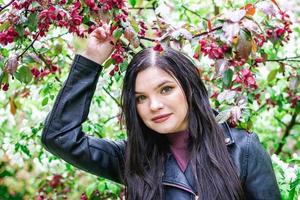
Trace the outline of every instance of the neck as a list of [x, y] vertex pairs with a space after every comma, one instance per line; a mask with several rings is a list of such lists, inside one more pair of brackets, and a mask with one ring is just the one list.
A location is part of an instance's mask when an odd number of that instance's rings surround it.
[[189, 135], [189, 134], [188, 130], [183, 130], [185, 131], [173, 132], [175, 133], [170, 133], [166, 135], [170, 143], [170, 145], [176, 147], [178, 149], [186, 148], [187, 146]]

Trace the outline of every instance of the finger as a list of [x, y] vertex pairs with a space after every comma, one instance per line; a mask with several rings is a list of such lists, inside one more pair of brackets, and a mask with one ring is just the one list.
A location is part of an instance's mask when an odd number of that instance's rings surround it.
[[98, 28], [93, 32], [95, 34], [91, 35], [95, 37], [99, 40], [101, 40], [101, 41], [106, 39], [106, 35], [104, 30], [102, 30], [104, 29], [100, 27]]
[[107, 34], [106, 34], [105, 30], [101, 30], [100, 33], [101, 38], [104, 40], [107, 38]]
[[109, 29], [109, 25], [106, 23], [105, 22], [102, 26], [103, 29], [105, 30]]

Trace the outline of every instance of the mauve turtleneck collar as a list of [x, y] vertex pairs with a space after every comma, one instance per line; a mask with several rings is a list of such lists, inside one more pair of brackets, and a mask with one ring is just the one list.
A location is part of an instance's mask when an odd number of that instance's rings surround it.
[[177, 162], [181, 170], [184, 172], [187, 166], [189, 159], [188, 146], [188, 142], [189, 134], [188, 130], [183, 130], [185, 131], [174, 132], [176, 133], [171, 133], [167, 134], [167, 137], [170, 143], [170, 147], [171, 151]]

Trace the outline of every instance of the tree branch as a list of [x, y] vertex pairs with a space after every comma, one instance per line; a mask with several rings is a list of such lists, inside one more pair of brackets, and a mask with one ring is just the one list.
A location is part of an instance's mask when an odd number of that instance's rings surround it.
[[[32, 48], [34, 52], [45, 64], [48, 69], [50, 69], [50, 67], [48, 63], [47, 63], [45, 58], [40, 54], [38, 53], [34, 47], [32, 47]], [[55, 79], [60, 83], [62, 83], [60, 79], [55, 75]]]
[[12, 4], [15, 0], [10, 1], [9, 3], [2, 7], [1, 5], [0, 7], [0, 12]]
[[287, 137], [289, 136], [290, 132], [295, 124], [296, 124], [296, 118], [298, 114], [296, 111], [295, 111], [293, 115], [292, 114], [292, 118], [288, 125], [287, 124], [286, 129], [282, 138], [281, 139], [280, 143], [279, 141], [279, 145], [278, 147], [275, 151], [275, 154], [279, 155], [280, 154], [285, 143]]
[[274, 59], [269, 59], [265, 61], [269, 62], [278, 62], [283, 61], [296, 62], [300, 62], [300, 55], [298, 55], [293, 57], [289, 57]]
[[157, 41], [154, 39], [141, 36], [138, 36], [139, 39], [145, 40], [153, 42]]
[[151, 9], [152, 11], [153, 7], [130, 7], [127, 9], [133, 10], [137, 10], [150, 9]]
[[194, 35], [193, 38], [201, 36], [206, 35], [212, 32], [222, 29], [222, 26], [219, 26], [214, 28], [210, 31], [207, 31]]
[[103, 122], [105, 124], [109, 121], [120, 116], [120, 114], [116, 114], [118, 115], [112, 116], [110, 117]]

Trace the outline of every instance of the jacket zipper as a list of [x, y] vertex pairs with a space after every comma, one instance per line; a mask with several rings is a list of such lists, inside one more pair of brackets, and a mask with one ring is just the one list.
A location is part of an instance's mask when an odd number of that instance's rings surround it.
[[166, 182], [161, 183], [164, 185], [175, 187], [186, 191], [191, 193], [195, 196], [195, 200], [198, 200], [199, 196], [197, 195], [191, 190], [183, 186], [181, 186], [179, 185]]

